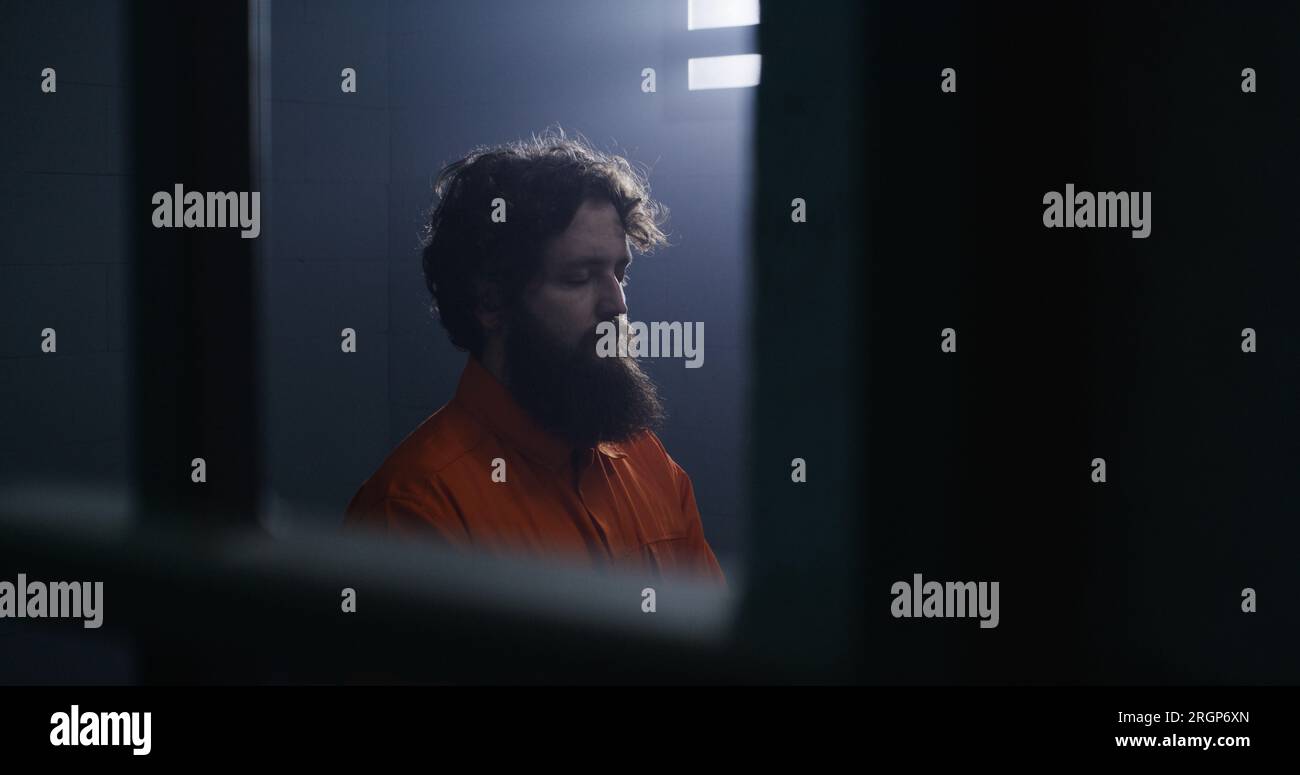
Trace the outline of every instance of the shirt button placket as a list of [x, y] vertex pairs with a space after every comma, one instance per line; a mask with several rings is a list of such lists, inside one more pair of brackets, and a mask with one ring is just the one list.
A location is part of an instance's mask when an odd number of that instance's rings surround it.
[[608, 527], [592, 509], [587, 499], [583, 486], [588, 474], [593, 468], [596, 461], [595, 457], [598, 453], [594, 450], [589, 450], [582, 458], [582, 463], [578, 474], [577, 489], [579, 499], [585, 510], [601, 541], [607, 555], [612, 559], [612, 551], [609, 543], [608, 532]]

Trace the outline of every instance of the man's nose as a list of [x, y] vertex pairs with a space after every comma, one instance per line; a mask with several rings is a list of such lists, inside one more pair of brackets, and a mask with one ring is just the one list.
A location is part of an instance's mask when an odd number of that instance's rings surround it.
[[610, 279], [604, 283], [598, 309], [599, 319], [608, 320], [621, 315], [626, 315], [628, 311], [623, 285], [615, 279]]

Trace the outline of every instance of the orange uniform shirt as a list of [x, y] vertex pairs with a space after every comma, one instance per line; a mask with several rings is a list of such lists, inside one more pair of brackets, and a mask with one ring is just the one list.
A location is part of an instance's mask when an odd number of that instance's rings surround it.
[[[622, 444], [603, 443], [592, 449], [573, 449], [535, 423], [490, 372], [470, 356], [454, 397], [409, 435], [362, 486], [347, 508], [345, 524], [382, 526], [395, 535], [433, 537], [459, 548], [501, 554], [528, 555], [598, 568], [617, 568], [726, 583], [723, 573], [705, 538], [690, 477], [668, 454], [655, 433], [647, 431]], [[504, 461], [504, 481], [493, 481], [496, 459]]]

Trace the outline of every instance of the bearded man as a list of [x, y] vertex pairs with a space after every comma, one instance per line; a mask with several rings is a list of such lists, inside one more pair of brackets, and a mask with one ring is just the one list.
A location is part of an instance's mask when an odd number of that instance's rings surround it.
[[361, 487], [347, 509], [345, 524], [378, 526], [401, 536], [427, 537], [464, 550], [553, 559], [599, 569], [614, 568], [727, 583], [705, 536], [690, 477], [669, 455], [656, 434], [665, 416], [655, 385], [633, 357], [601, 357], [596, 350], [598, 324], [627, 321], [625, 288], [633, 247], [643, 254], [668, 243], [661, 229], [667, 210], [649, 197], [647, 182], [622, 158], [561, 134], [476, 151], [442, 169], [433, 186], [437, 197], [424, 233], [423, 266], [434, 309], [454, 345], [469, 354], [454, 396], [407, 437]]

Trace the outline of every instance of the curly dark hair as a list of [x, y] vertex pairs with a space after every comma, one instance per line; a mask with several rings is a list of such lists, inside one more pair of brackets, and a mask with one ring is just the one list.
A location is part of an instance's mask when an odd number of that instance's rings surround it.
[[[433, 308], [455, 347], [480, 355], [486, 340], [475, 313], [486, 285], [495, 285], [503, 305], [516, 305], [523, 290], [539, 269], [546, 244], [565, 230], [584, 201], [603, 198], [614, 204], [631, 245], [641, 254], [669, 244], [661, 226], [667, 222], [668, 208], [650, 198], [649, 182], [623, 157], [594, 149], [580, 133], [571, 138], [561, 130], [494, 147], [481, 146], [440, 170], [433, 187], [437, 198], [422, 232], [422, 265]], [[506, 202], [507, 218], [502, 224], [492, 222], [492, 201], [499, 196]]]

